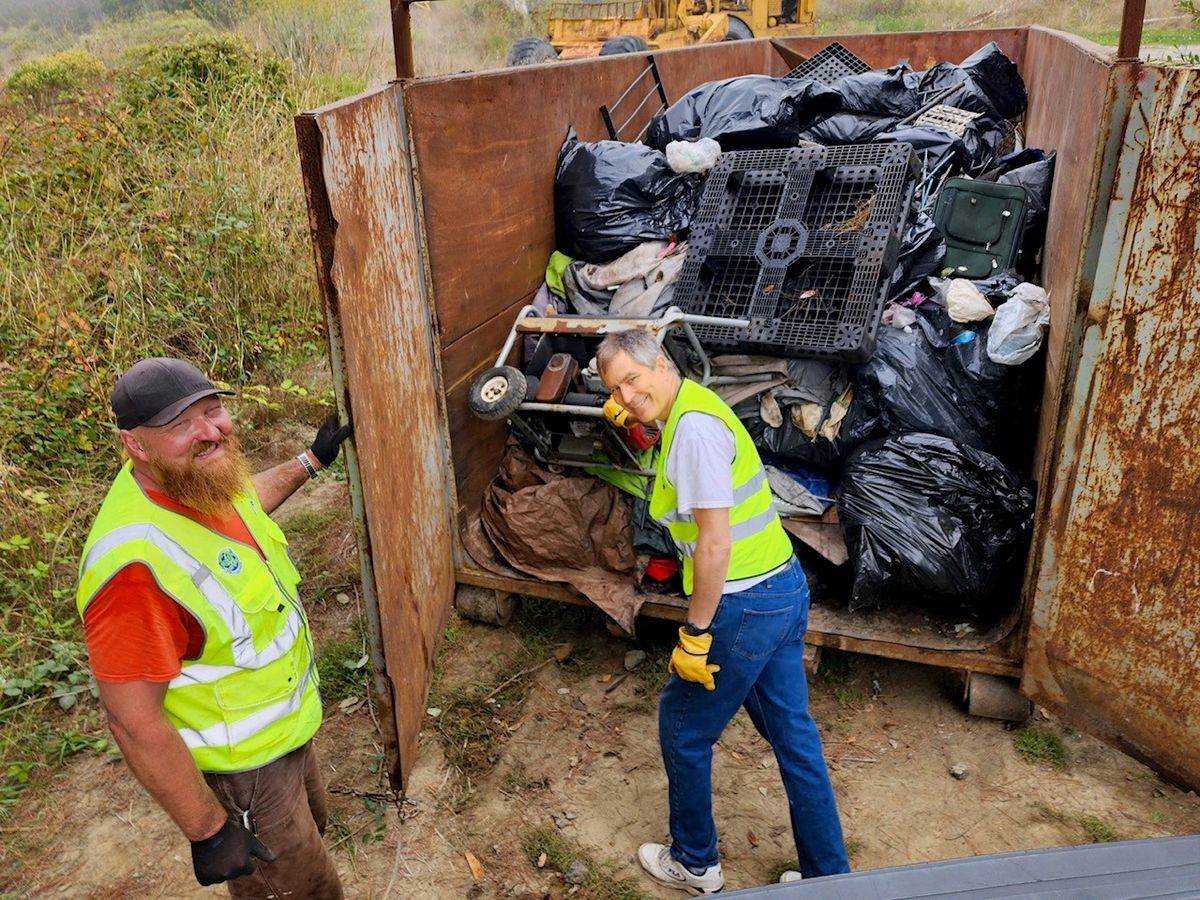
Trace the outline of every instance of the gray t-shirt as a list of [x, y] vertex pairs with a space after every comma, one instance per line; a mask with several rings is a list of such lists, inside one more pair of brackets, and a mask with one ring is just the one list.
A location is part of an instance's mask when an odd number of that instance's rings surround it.
[[[678, 513], [688, 513], [698, 509], [721, 508], [730, 509], [733, 505], [732, 467], [735, 455], [734, 433], [718, 418], [703, 412], [691, 411], [681, 416], [677, 424], [669, 453], [665, 462], [665, 471], [678, 496]], [[763, 581], [785, 568], [785, 564], [772, 572], [750, 578], [727, 581], [723, 593], [737, 593]]]

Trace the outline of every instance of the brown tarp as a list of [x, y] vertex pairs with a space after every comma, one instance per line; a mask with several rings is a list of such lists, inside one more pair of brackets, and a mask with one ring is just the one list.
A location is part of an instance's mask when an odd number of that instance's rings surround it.
[[636, 588], [637, 560], [633, 547], [630, 505], [620, 491], [608, 483], [586, 475], [558, 475], [545, 470], [516, 445], [509, 444], [498, 473], [485, 492], [481, 512], [484, 530], [504, 559], [518, 570], [545, 580], [570, 584], [612, 617], [629, 635], [634, 633], [634, 623], [643, 600]]

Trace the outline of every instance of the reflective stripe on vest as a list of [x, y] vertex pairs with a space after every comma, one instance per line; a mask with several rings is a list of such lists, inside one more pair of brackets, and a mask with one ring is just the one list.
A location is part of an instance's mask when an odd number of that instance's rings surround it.
[[308, 688], [311, 678], [311, 671], [304, 676], [290, 698], [260, 710], [230, 725], [221, 722], [202, 730], [179, 728], [179, 733], [189, 749], [207, 748], [221, 748], [229, 744], [238, 744], [251, 738], [296, 712], [300, 709], [304, 693]]
[[694, 584], [694, 558], [699, 530], [694, 514], [678, 512], [678, 494], [666, 474], [666, 463], [679, 419], [688, 412], [710, 414], [722, 421], [734, 437], [734, 458], [732, 467], [733, 501], [729, 510], [731, 543], [730, 561], [726, 576], [728, 582], [768, 573], [784, 564], [792, 555], [792, 545], [774, 508], [772, 495], [760, 457], [746, 429], [724, 402], [713, 392], [685, 378], [662, 432], [656, 476], [649, 509], [652, 517], [666, 525], [679, 551], [685, 593], [691, 595]]
[[263, 554], [183, 515], [157, 505], [141, 490], [128, 463], [117, 477], [101, 507], [84, 550], [77, 599], [80, 615], [116, 573], [133, 562], [148, 567], [162, 591], [189, 612], [204, 629], [205, 637], [199, 659], [182, 661], [180, 674], [169, 682], [163, 708], [203, 771], [236, 772], [259, 767], [306, 743], [320, 725], [321, 711], [311, 639], [297, 591], [299, 576], [288, 555], [284, 535], [265, 513], [251, 487], [233, 505]]

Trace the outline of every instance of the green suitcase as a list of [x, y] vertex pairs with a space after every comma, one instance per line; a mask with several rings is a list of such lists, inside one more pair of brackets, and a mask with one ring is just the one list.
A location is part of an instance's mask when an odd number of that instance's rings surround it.
[[980, 279], [1012, 267], [1015, 263], [1021, 246], [1027, 201], [1025, 189], [1020, 186], [956, 177], [947, 180], [940, 191], [933, 218], [946, 241], [945, 268], [951, 270], [950, 277]]

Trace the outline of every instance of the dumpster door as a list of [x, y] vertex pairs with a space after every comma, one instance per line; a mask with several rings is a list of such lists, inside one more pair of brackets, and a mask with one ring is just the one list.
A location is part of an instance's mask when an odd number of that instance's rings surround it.
[[427, 296], [421, 222], [400, 85], [393, 84], [295, 118], [318, 279], [324, 302], [332, 367], [339, 400], [354, 422], [354, 447], [348, 461], [381, 728], [392, 786], [402, 791], [412, 770], [435, 655], [452, 604], [455, 584], [452, 557], [453, 486], [435, 324]]
[[1077, 370], [1067, 390], [1061, 456], [1057, 461], [1021, 687], [1034, 700], [1191, 788], [1200, 788], [1200, 648], [1196, 642], [1200, 627], [1200, 552], [1200, 318], [1200, 69], [1148, 67], [1126, 85], [1133, 103], [1124, 134]]

